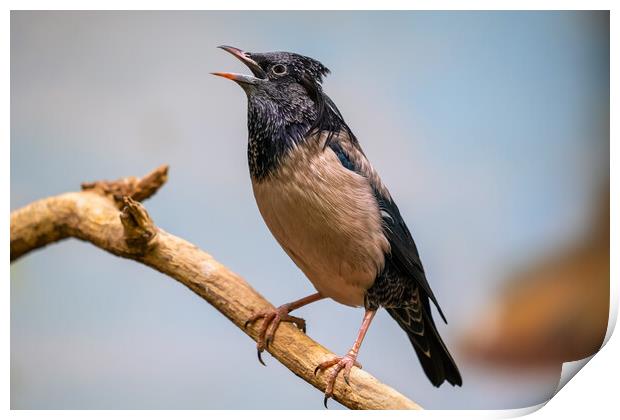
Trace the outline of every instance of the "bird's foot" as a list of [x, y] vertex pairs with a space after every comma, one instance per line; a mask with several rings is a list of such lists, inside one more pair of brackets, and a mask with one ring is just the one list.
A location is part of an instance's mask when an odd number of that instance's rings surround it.
[[327, 385], [324, 398], [324, 405], [327, 409], [327, 400], [333, 396], [333, 391], [336, 379], [340, 371], [344, 370], [343, 377], [347, 385], [349, 385], [349, 378], [350, 372], [353, 366], [360, 368], [362, 368], [361, 364], [357, 360], [357, 352], [351, 350], [344, 356], [340, 357], [336, 357], [320, 364], [316, 367], [314, 372], [315, 376], [319, 371], [322, 371], [334, 366], [334, 367], [327, 379]]
[[266, 365], [262, 359], [261, 354], [269, 345], [273, 341], [275, 332], [281, 322], [292, 322], [301, 330], [305, 333], [306, 331], [306, 324], [304, 319], [289, 315], [290, 309], [289, 305], [285, 304], [277, 308], [260, 312], [254, 315], [245, 322], [244, 327], [246, 327], [251, 324], [260, 319], [264, 319], [263, 323], [260, 329], [257, 344], [257, 352], [258, 358], [261, 364]]

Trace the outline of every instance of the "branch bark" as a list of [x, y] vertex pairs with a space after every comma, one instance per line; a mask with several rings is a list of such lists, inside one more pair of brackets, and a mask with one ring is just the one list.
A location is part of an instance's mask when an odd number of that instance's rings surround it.
[[[255, 312], [274, 307], [244, 280], [194, 245], [155, 226], [145, 209], [139, 202], [153, 195], [167, 180], [167, 166], [162, 166], [141, 179], [131, 177], [113, 181], [103, 181], [82, 184], [82, 191], [63, 194], [37, 201], [11, 213], [10, 232], [11, 262], [38, 248], [71, 237], [90, 242], [100, 248], [118, 256], [135, 260], [153, 268], [179, 281], [208, 302], [256, 341], [260, 322], [245, 328], [243, 323]], [[326, 388], [325, 373], [314, 376], [314, 367], [335, 355], [287, 322], [279, 326], [275, 339], [268, 348], [269, 353], [295, 374], [321, 391]], [[383, 384], [366, 372], [354, 367], [351, 373], [349, 387], [339, 376], [334, 391], [334, 398], [345, 406], [354, 409], [421, 409], [418, 405], [387, 385]]]

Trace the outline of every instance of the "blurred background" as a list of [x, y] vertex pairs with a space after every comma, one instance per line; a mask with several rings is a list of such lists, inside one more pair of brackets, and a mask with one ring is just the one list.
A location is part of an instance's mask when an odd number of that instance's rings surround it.
[[[609, 300], [609, 12], [11, 12], [11, 209], [16, 209], [40, 198], [78, 189], [81, 182], [144, 174], [162, 163], [170, 164], [170, 181], [146, 206], [157, 225], [198, 245], [245, 278], [276, 306], [313, 292], [310, 284], [279, 247], [261, 220], [252, 195], [246, 159], [246, 98], [239, 86], [208, 74], [212, 71], [246, 71], [242, 64], [215, 46], [226, 43], [250, 51], [290, 50], [319, 59], [333, 71], [323, 86], [340, 109], [395, 198], [417, 242], [431, 284], [449, 321], [438, 326], [463, 373], [464, 387], [435, 389], [427, 380], [405, 335], [384, 311], [375, 318], [359, 355], [366, 370], [426, 408], [519, 408], [543, 402], [554, 394], [563, 361], [584, 358], [600, 347], [606, 326]], [[322, 408], [322, 395], [267, 355], [265, 368], [256, 361], [254, 342], [210, 306], [177, 282], [141, 265], [106, 254], [92, 245], [71, 240], [32, 253], [11, 265], [11, 408], [16, 409], [158, 408], [203, 409]], [[308, 334], [339, 355], [351, 348], [364, 311], [324, 300], [295, 312], [308, 321]]]

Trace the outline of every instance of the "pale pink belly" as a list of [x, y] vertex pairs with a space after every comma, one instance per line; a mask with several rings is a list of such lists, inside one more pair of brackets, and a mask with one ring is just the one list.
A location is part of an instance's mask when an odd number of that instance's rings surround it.
[[[364, 178], [342, 167], [331, 150], [327, 149], [323, 154], [312, 156], [300, 156], [296, 163], [292, 158], [279, 171], [279, 175], [267, 181], [253, 183], [254, 194], [260, 211], [269, 229], [287, 253], [320, 293], [345, 305], [360, 306], [364, 304], [364, 295], [382, 269], [385, 253], [389, 251], [389, 244], [382, 231], [381, 218], [373, 193]], [[306, 168], [300, 171], [299, 163]]]

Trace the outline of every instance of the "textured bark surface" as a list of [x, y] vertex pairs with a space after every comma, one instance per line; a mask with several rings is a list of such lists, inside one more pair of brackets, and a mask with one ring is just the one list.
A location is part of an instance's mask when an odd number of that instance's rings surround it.
[[[82, 184], [83, 191], [63, 194], [37, 201], [11, 213], [10, 232], [11, 262], [33, 250], [69, 237], [81, 239], [113, 254], [143, 263], [179, 281], [208, 302], [256, 341], [261, 321], [244, 328], [244, 322], [255, 312], [274, 307], [243, 279], [215, 260], [212, 256], [190, 243], [156, 227], [143, 206], [138, 202], [152, 196], [167, 179], [167, 167], [162, 166], [141, 179], [133, 178]], [[321, 391], [326, 387], [326, 372], [314, 375], [315, 366], [335, 355], [288, 323], [282, 323], [267, 351], [295, 374]], [[361, 369], [352, 368], [349, 387], [339, 376], [334, 391], [334, 398], [345, 406], [354, 409], [421, 409], [418, 405]]]

